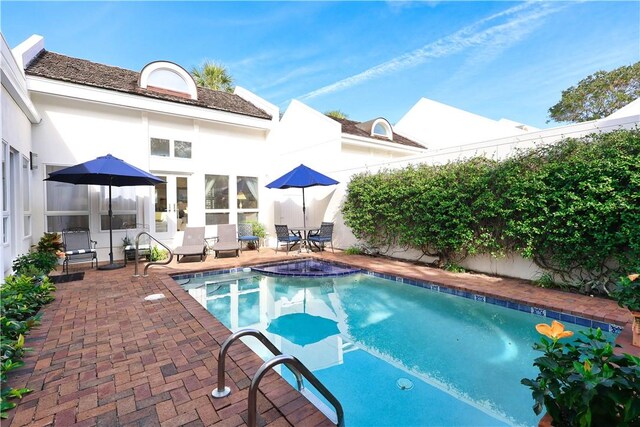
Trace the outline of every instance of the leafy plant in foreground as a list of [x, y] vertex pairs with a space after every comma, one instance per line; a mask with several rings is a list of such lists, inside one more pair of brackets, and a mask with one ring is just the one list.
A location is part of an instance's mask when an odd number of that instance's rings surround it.
[[540, 371], [535, 379], [522, 378], [521, 383], [532, 389], [532, 396], [535, 402], [533, 409], [536, 414], [540, 414], [544, 408], [552, 417], [554, 426], [584, 427], [595, 426], [637, 426], [640, 422], [640, 358], [628, 354], [618, 355], [614, 353], [614, 347], [603, 335], [600, 329], [580, 333], [585, 337], [576, 339], [574, 343], [561, 343], [560, 339], [572, 336], [573, 332], [565, 330], [561, 323], [554, 320], [551, 325], [539, 324], [535, 327], [540, 333], [552, 340], [542, 337], [540, 342], [534, 345], [535, 350], [542, 351], [544, 355], [535, 359], [534, 364]]
[[52, 292], [55, 288], [47, 277], [36, 280], [33, 276], [22, 275], [5, 277], [5, 282], [0, 288], [0, 381], [3, 385], [0, 391], [0, 415], [3, 419], [7, 417], [6, 411], [16, 406], [14, 402], [9, 401], [10, 398], [20, 398], [31, 390], [24, 388], [14, 388], [6, 386], [7, 374], [11, 371], [23, 366], [23, 362], [20, 360], [27, 349], [24, 346], [24, 336], [30, 328], [37, 324], [39, 320], [38, 312], [41, 306], [53, 300]]

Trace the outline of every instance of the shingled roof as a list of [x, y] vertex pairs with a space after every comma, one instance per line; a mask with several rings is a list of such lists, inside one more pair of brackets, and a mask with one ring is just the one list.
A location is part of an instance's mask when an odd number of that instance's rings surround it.
[[334, 117], [329, 117], [342, 125], [342, 132], [352, 135], [380, 140], [380, 141], [396, 143], [402, 145], [418, 148], [427, 148], [419, 143], [393, 132], [393, 139], [392, 141], [382, 136], [372, 135], [364, 130], [357, 126], [360, 122]]
[[25, 71], [27, 75], [36, 76], [126, 93], [132, 94], [211, 109], [229, 112], [269, 120], [273, 117], [267, 113], [241, 97], [235, 94], [198, 87], [198, 99], [194, 100], [146, 89], [139, 87], [140, 72], [133, 71], [58, 54], [50, 51], [42, 50], [28, 65]]

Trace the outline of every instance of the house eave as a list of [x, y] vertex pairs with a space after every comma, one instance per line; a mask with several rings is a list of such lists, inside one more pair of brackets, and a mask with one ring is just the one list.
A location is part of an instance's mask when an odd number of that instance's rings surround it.
[[107, 89], [93, 87], [35, 76], [27, 76], [27, 87], [30, 92], [90, 102], [124, 108], [146, 111], [227, 124], [247, 128], [270, 131], [273, 126], [272, 120], [253, 117], [231, 112], [178, 103], [165, 100], [145, 97]]
[[419, 153], [423, 153], [428, 149], [424, 148], [414, 147], [391, 142], [387, 142], [376, 139], [357, 136], [343, 133], [342, 136], [342, 141], [349, 144], [361, 147], [385, 149], [397, 152], [404, 152], [408, 154]]
[[24, 76], [16, 63], [11, 50], [6, 42], [4, 36], [1, 36], [1, 59], [2, 63], [1, 70], [1, 76], [2, 85], [7, 91], [11, 97], [16, 103], [31, 123], [35, 124], [41, 122], [41, 117], [29, 97]]

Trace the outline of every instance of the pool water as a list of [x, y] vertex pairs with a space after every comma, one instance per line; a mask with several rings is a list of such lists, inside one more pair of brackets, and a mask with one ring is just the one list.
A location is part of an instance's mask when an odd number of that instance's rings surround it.
[[[531, 392], [519, 382], [524, 377], [534, 378], [537, 373], [531, 362], [541, 354], [532, 350], [532, 344], [540, 339], [534, 327], [538, 322], [550, 323], [551, 319], [376, 277], [361, 273], [346, 276], [314, 278], [272, 277], [250, 271], [191, 279], [184, 288], [233, 332], [248, 327], [259, 329], [284, 353], [296, 356], [311, 370], [340, 401], [344, 408], [346, 426], [464, 426], [537, 425], [539, 417], [533, 413]], [[272, 356], [255, 340], [242, 339], [265, 360]], [[294, 385], [293, 375], [285, 368], [278, 371]], [[570, 323], [566, 329], [577, 331], [587, 329]]]

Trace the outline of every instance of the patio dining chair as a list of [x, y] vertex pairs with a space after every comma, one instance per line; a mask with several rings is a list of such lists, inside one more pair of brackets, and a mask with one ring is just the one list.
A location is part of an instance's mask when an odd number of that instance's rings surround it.
[[74, 263], [91, 262], [92, 269], [93, 267], [94, 260], [97, 268], [98, 263], [96, 247], [97, 241], [91, 240], [90, 231], [88, 228], [78, 228], [70, 228], [62, 231], [62, 237], [65, 257], [63, 261], [63, 274], [65, 270], [68, 275], [69, 263]]
[[320, 248], [321, 251], [324, 251], [325, 244], [328, 243], [331, 245], [332, 252], [334, 252], [332, 240], [333, 229], [334, 225], [332, 222], [322, 222], [319, 231], [315, 234], [308, 236], [308, 240], [310, 244], [314, 244], [315, 246]]
[[300, 245], [301, 241], [301, 236], [291, 233], [287, 225], [275, 225], [277, 239], [276, 250], [276, 254], [281, 243], [286, 243], [287, 253], [297, 245]]
[[173, 252], [176, 257], [176, 261], [180, 263], [180, 256], [186, 256], [199, 255], [202, 263], [206, 249], [205, 234], [205, 227], [186, 227], [184, 232], [182, 245], [175, 248]]
[[236, 224], [221, 224], [217, 226], [217, 242], [210, 247], [210, 250], [214, 252], [215, 258], [219, 258], [219, 252], [230, 251], [234, 251], [237, 258], [239, 256], [240, 244], [238, 240], [238, 235], [236, 229]]
[[248, 244], [252, 241], [259, 252], [259, 237], [253, 234], [253, 225], [249, 223], [242, 223], [238, 225], [238, 240], [240, 243], [240, 252], [242, 252], [242, 244], [246, 242]]

